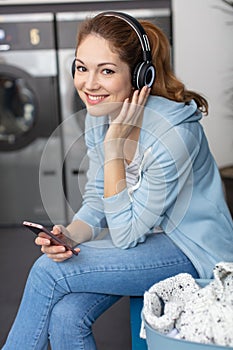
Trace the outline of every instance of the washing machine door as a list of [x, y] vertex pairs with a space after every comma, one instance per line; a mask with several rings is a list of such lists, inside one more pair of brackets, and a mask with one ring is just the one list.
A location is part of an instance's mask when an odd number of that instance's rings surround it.
[[2, 64], [0, 66], [0, 151], [10, 151], [22, 148], [31, 143], [34, 138], [36, 138], [37, 108], [37, 104], [36, 89], [34, 79], [24, 71], [16, 67]]

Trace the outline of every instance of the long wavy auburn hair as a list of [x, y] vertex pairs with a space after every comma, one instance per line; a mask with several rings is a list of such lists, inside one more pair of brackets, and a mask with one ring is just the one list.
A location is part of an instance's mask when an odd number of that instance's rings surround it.
[[[204, 114], [208, 114], [208, 101], [200, 94], [190, 90], [187, 90], [184, 85], [175, 75], [172, 69], [171, 60], [171, 49], [170, 44], [166, 36], [160, 28], [148, 21], [142, 20], [140, 22], [147, 34], [150, 44], [152, 56], [152, 62], [156, 68], [156, 79], [151, 89], [151, 94], [164, 97], [177, 102], [189, 103], [193, 99], [196, 103], [198, 107]], [[128, 64], [132, 75], [137, 64], [142, 61], [142, 49], [136, 32], [123, 20], [113, 16], [105, 16], [101, 13], [93, 18], [89, 18], [83, 22], [78, 29], [77, 46], [90, 34], [94, 34], [103, 38], [109, 42], [111, 50], [119, 55], [121, 60]]]

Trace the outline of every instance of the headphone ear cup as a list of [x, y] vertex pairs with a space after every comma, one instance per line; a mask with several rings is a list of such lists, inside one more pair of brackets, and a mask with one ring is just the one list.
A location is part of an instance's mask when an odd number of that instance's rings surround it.
[[76, 60], [74, 59], [72, 63], [71, 69], [71, 73], [74, 80], [76, 66], [75, 65]]
[[142, 87], [146, 85], [150, 88], [153, 84], [155, 80], [156, 76], [156, 72], [155, 68], [152, 63], [148, 62], [140, 62], [135, 68], [133, 74], [132, 82], [133, 86], [137, 89], [141, 89]]

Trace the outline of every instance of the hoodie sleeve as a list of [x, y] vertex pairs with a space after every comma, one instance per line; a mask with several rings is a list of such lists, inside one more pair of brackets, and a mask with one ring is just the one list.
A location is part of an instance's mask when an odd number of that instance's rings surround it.
[[[94, 239], [101, 231], [101, 230], [107, 226], [106, 221], [104, 210], [103, 201], [102, 202], [104, 184], [103, 181], [103, 149], [101, 140], [103, 137], [104, 133], [103, 129], [106, 128], [103, 118], [99, 118], [98, 123], [95, 123], [95, 119], [87, 115], [86, 119], [86, 123], [85, 130], [86, 128], [85, 139], [87, 147], [87, 153], [89, 162], [89, 166], [87, 174], [87, 183], [85, 187], [85, 193], [84, 193], [82, 206], [77, 213], [73, 216], [73, 221], [78, 219], [83, 221], [92, 227], [93, 237]], [[95, 141], [97, 138], [99, 141], [97, 144]], [[98, 135], [98, 138], [95, 136]]]
[[160, 226], [167, 233], [172, 232], [182, 219], [188, 207], [192, 195], [193, 173], [193, 162], [200, 149], [198, 138], [189, 129], [182, 126], [178, 126], [171, 129], [153, 143], [147, 155], [143, 160], [140, 171], [139, 182], [137, 189], [130, 194], [127, 189], [112, 197], [104, 198], [104, 208], [110, 233], [113, 241], [116, 246], [124, 249], [132, 247], [146, 239], [146, 235], [153, 231], [153, 227]]

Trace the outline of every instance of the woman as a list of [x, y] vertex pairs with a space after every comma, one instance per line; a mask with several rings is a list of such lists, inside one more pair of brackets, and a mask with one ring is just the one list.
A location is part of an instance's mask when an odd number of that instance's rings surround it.
[[[81, 253], [76, 257], [62, 246], [52, 246], [48, 239], [37, 237], [36, 242], [45, 254], [35, 263], [30, 273], [17, 317], [3, 349], [46, 349], [49, 338], [53, 350], [84, 349], [96, 349], [91, 330], [92, 322], [123, 295], [141, 295], [154, 283], [182, 272], [190, 273], [193, 277], [211, 278], [214, 265], [221, 260], [232, 261], [233, 225], [224, 197], [218, 169], [209, 150], [205, 135], [199, 121], [203, 117], [201, 112], [208, 113], [208, 102], [199, 94], [186, 90], [184, 86], [173, 74], [170, 65], [169, 44], [162, 31], [147, 21], [141, 22], [150, 42], [152, 60], [148, 80], [151, 87], [145, 86], [139, 90], [132, 78], [135, 74], [135, 68], [142, 58], [148, 63], [137, 30], [124, 17], [104, 13], [85, 21], [79, 32], [74, 69], [74, 84], [87, 109], [85, 138], [88, 149], [89, 163], [88, 180], [85, 190], [83, 205], [67, 228], [59, 225], [53, 227], [54, 234], [65, 233], [80, 243], [76, 250]], [[103, 230], [108, 233], [103, 238]]]

